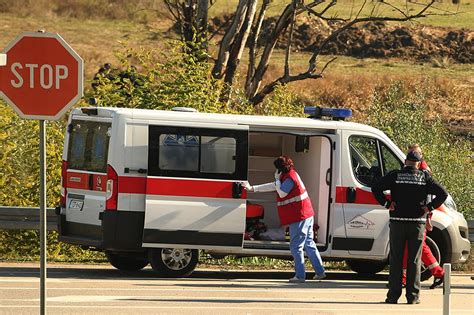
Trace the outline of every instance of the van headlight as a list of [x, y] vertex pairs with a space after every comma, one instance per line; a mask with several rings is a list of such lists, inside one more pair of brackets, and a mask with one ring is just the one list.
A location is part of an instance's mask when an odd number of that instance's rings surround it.
[[452, 219], [457, 221], [460, 222], [466, 222], [464, 216], [460, 211], [459, 213], [456, 205], [451, 195], [448, 194], [448, 196], [443, 205], [446, 210], [446, 214], [452, 218]]
[[457, 207], [451, 195], [449, 193], [448, 196], [444, 202], [445, 207], [455, 212], [459, 212], [457, 210]]

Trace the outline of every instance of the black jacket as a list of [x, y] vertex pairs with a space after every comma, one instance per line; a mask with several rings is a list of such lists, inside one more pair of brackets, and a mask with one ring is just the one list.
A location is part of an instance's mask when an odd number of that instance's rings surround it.
[[[431, 210], [438, 208], [444, 202], [447, 197], [447, 191], [439, 184], [426, 172], [417, 169], [413, 167], [406, 166], [403, 170], [395, 171], [389, 173], [382, 178], [372, 186], [372, 192], [379, 203], [388, 209], [390, 202], [382, 192], [386, 190], [390, 190], [391, 200], [395, 202], [395, 210], [390, 212], [390, 217], [401, 218], [419, 218], [423, 216], [424, 212], [421, 207], [425, 205]], [[426, 205], [427, 196], [431, 194], [436, 196], [433, 200]]]

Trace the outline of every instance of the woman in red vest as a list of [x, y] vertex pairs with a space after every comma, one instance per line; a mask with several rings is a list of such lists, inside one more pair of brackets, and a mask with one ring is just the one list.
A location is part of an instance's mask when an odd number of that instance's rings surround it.
[[281, 156], [274, 161], [274, 165], [276, 169], [275, 176], [275, 182], [271, 182], [266, 184], [252, 186], [248, 183], [244, 183], [244, 188], [249, 191], [260, 192], [277, 191], [277, 207], [281, 225], [289, 225], [290, 237], [290, 248], [295, 264], [295, 276], [288, 280], [291, 282], [300, 283], [305, 281], [304, 249], [316, 273], [313, 279], [322, 279], [326, 277], [325, 272], [320, 255], [313, 238], [314, 213], [310, 199], [303, 183], [300, 177], [294, 169], [294, 164], [291, 158], [285, 156]]

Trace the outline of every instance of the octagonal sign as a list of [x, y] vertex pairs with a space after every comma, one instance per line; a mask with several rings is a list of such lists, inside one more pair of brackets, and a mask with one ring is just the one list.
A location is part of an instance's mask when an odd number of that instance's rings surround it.
[[64, 40], [58, 33], [22, 33], [6, 47], [0, 56], [6, 56], [6, 60], [0, 65], [0, 95], [22, 118], [44, 120], [57, 120], [83, 96], [83, 60]]

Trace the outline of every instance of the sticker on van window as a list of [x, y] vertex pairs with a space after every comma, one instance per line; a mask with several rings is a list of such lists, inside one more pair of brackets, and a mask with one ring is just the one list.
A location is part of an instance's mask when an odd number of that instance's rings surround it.
[[346, 223], [347, 227], [347, 228], [354, 229], [364, 229], [371, 230], [375, 228], [375, 223], [368, 219], [362, 216], [358, 215], [356, 216], [348, 222]]
[[69, 205], [69, 209], [77, 210], [82, 211], [83, 206], [84, 202], [83, 200], [71, 199]]

